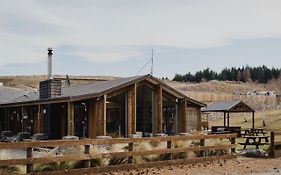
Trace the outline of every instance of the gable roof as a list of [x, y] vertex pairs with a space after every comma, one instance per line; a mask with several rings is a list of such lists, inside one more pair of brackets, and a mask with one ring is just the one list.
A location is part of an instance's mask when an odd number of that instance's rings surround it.
[[242, 101], [227, 101], [225, 102], [215, 102], [207, 105], [207, 107], [202, 108], [201, 112], [254, 112], [255, 110]]
[[86, 99], [98, 97], [114, 91], [118, 89], [132, 85], [135, 83], [145, 80], [148, 80], [155, 83], [155, 84], [159, 84], [163, 85], [163, 89], [175, 93], [179, 97], [187, 100], [197, 105], [202, 107], [207, 105], [202, 103], [188, 97], [182, 93], [171, 87], [166, 84], [160, 80], [149, 75], [145, 75], [141, 76], [137, 76], [117, 79], [113, 80], [97, 82], [87, 84], [83, 84], [66, 87], [62, 88], [62, 92], [61, 96], [44, 99], [39, 99], [39, 92], [33, 92], [14, 99], [5, 104], [5, 105], [29, 103], [36, 103], [41, 102], [52, 103], [58, 101], [68, 101], [66, 100], [74, 101], [78, 99]]

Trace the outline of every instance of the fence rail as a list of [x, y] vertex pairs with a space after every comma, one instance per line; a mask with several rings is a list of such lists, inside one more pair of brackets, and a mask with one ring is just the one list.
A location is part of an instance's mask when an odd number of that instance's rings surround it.
[[[128, 138], [106, 139], [88, 139], [73, 141], [57, 140], [29, 142], [18, 142], [8, 143], [4, 142], [0, 143], [0, 149], [26, 149], [26, 158], [16, 159], [0, 160], [0, 166], [22, 165], [26, 165], [26, 172], [33, 174], [66, 174], [65, 170], [50, 172], [33, 172], [33, 164], [46, 164], [56, 162], [79, 161], [84, 161], [84, 168], [67, 170], [67, 173], [76, 174], [104, 172], [116, 169], [124, 169], [133, 168], [141, 166], [142, 167], [157, 166], [165, 164], [187, 163], [198, 162], [206, 160], [211, 160], [231, 158], [235, 157], [234, 151], [236, 147], [235, 140], [237, 136], [236, 134], [219, 134], [217, 135], [202, 135], [180, 136], [157, 137], [145, 138]], [[43, 157], [33, 157], [33, 149], [51, 147], [56, 147], [59, 146], [63, 147], [80, 146], [84, 146], [84, 154], [63, 155], [59, 155]], [[231, 155], [209, 156], [204, 157], [203, 154], [198, 157], [192, 158], [171, 160], [173, 154], [180, 153], [185, 153], [191, 151], [201, 153], [205, 151], [217, 150], [221, 150], [224, 149], [231, 149]], [[114, 144], [128, 144], [128, 150], [124, 152], [91, 153], [90, 149], [90, 145], [112, 145]], [[128, 157], [128, 163], [120, 165], [113, 165], [102, 167], [90, 167], [90, 160], [94, 159], [109, 158], [124, 158]], [[162, 142], [167, 142], [167, 148], [140, 151], [134, 150], [134, 143], [151, 142], [157, 143]], [[133, 158], [137, 156], [160, 155], [167, 154], [167, 160], [163, 161], [146, 162], [141, 164], [134, 162]], [[198, 140], [199, 145], [192, 147], [178, 147], [180, 148], [173, 147], [173, 143], [177, 141], [188, 141], [190, 140]], [[205, 146], [205, 139], [229, 139], [230, 142], [225, 142], [221, 145]]]

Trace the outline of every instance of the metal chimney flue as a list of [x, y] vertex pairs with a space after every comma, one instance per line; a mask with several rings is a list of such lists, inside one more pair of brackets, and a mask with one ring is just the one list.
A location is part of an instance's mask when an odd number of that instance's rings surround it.
[[51, 48], [46, 49], [48, 50], [48, 63], [47, 72], [47, 76], [48, 80], [49, 80], [53, 79], [52, 70], [52, 61], [53, 49]]
[[47, 77], [48, 79], [44, 81], [41, 81], [39, 85], [39, 99], [46, 99], [60, 96], [61, 94], [61, 80], [53, 78], [52, 71], [52, 60], [53, 50], [52, 48], [48, 48], [48, 58], [47, 73]]

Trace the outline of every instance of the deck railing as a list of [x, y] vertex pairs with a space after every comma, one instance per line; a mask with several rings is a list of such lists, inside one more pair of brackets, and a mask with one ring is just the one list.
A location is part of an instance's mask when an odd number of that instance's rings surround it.
[[[72, 174], [82, 174], [102, 172], [106, 172], [114, 170], [121, 170], [140, 167], [149, 167], [187, 163], [192, 163], [212, 160], [233, 158], [237, 156], [234, 154], [236, 146], [235, 142], [236, 134], [219, 134], [215, 135], [198, 135], [176, 136], [159, 137], [137, 138], [127, 138], [105, 139], [87, 139], [72, 141], [74, 140], [54, 140], [46, 141], [24, 142], [14, 142], [10, 143], [2, 142], [0, 144], [0, 149], [26, 149], [26, 158], [2, 160], [0, 160], [0, 166], [22, 165], [26, 165], [26, 174], [57, 174], [55, 175], [66, 174], [66, 170], [60, 170], [47, 172], [34, 172], [34, 164], [47, 164], [55, 162], [80, 161], [83, 161], [83, 168], [67, 170], [67, 173]], [[84, 146], [84, 153], [69, 155], [57, 155], [45, 157], [33, 157], [34, 149], [59, 147]], [[91, 145], [99, 145], [108, 146], [115, 144], [127, 144], [127, 151], [123, 152], [109, 152], [100, 153], [91, 151]], [[126, 164], [102, 166], [98, 167], [91, 167], [91, 160], [95, 159], [110, 158], [123, 158], [128, 157]], [[134, 150], [134, 144], [144, 142], [152, 142], [157, 143], [164, 142], [168, 144], [165, 148], [140, 151]], [[134, 157], [138, 156], [159, 155], [163, 154], [167, 155], [165, 160], [140, 163], [134, 162]], [[198, 153], [197, 157], [178, 159], [172, 159], [173, 155], [179, 153], [185, 153], [190, 151]], [[225, 155], [207, 156], [204, 152], [212, 150], [224, 150], [226, 149], [232, 150], [229, 154]], [[197, 141], [198, 146], [180, 147], [172, 146], [178, 141]], [[219, 145], [204, 145], [207, 139], [213, 140], [215, 139], [219, 139], [220, 143]]]

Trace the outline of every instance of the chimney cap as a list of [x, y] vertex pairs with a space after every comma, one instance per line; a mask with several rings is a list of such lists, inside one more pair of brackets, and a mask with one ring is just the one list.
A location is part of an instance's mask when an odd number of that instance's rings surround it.
[[53, 49], [50, 47], [46, 49], [48, 50], [48, 55], [53, 55], [52, 51], [53, 53]]

